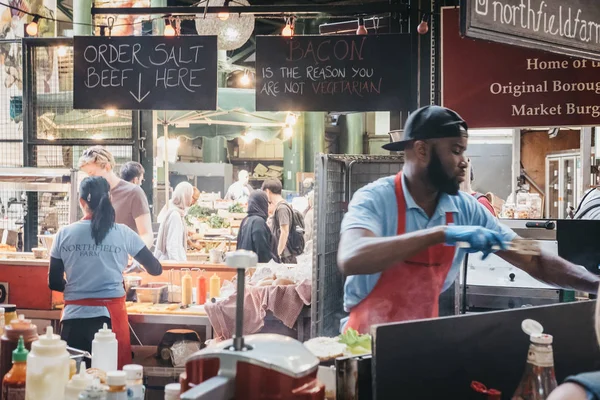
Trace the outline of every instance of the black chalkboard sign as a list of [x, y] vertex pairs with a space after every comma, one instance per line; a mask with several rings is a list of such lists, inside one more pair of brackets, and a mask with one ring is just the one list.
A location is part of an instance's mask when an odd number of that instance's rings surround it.
[[596, 0], [460, 0], [461, 16], [461, 34], [469, 37], [514, 45], [566, 55], [591, 59], [600, 61], [600, 3]]
[[407, 110], [409, 105], [410, 81], [410, 36], [406, 34], [388, 34], [384, 35], [304, 36], [297, 36], [290, 38], [278, 36], [258, 36], [256, 46], [256, 111], [378, 111]]
[[103, 37], [79, 36], [74, 38], [74, 109], [81, 109], [182, 110], [217, 110], [217, 36], [192, 36], [170, 37], [153, 36], [135, 37]]

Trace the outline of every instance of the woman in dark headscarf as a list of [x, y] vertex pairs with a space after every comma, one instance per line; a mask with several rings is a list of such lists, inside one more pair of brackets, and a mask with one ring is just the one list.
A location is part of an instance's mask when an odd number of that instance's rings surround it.
[[258, 256], [259, 263], [266, 263], [272, 260], [277, 252], [273, 252], [275, 243], [266, 222], [268, 217], [268, 199], [266, 193], [260, 190], [256, 190], [251, 193], [248, 199], [248, 215], [242, 222], [239, 231], [237, 241], [237, 250], [247, 250], [255, 252]]

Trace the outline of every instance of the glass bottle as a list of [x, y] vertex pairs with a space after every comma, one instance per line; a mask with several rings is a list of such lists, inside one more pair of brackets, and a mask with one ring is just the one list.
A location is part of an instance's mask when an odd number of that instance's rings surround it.
[[2, 381], [2, 389], [0, 398], [14, 400], [25, 400], [26, 376], [26, 364], [28, 352], [24, 344], [23, 336], [20, 336], [17, 347], [12, 354], [13, 365], [11, 370], [5, 375]]
[[530, 343], [525, 371], [520, 383], [511, 400], [545, 400], [557, 386], [554, 367], [553, 350], [552, 346], [553, 338], [551, 335], [536, 333], [530, 334]]

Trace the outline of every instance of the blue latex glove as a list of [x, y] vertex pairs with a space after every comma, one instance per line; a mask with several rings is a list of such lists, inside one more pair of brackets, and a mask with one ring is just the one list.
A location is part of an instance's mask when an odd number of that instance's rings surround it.
[[478, 226], [461, 226], [451, 225], [446, 228], [445, 235], [446, 245], [455, 245], [460, 242], [469, 243], [470, 248], [464, 250], [470, 253], [474, 253], [480, 251], [484, 254], [483, 259], [487, 258], [492, 253], [500, 249], [505, 250], [506, 247], [503, 241], [503, 235], [497, 232]]

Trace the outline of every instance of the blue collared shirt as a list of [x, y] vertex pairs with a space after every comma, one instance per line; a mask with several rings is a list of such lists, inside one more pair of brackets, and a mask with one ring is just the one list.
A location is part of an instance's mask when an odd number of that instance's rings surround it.
[[[446, 224], [446, 213], [452, 212], [455, 225], [480, 226], [502, 233], [508, 242], [518, 236], [510, 229], [502, 224], [471, 195], [461, 192], [455, 196], [441, 194], [435, 211], [431, 219], [416, 203], [407, 188], [404, 176], [402, 182], [406, 205], [406, 233], [417, 231]], [[362, 188], [355, 193], [349, 205], [349, 209], [342, 222], [341, 232], [357, 228], [369, 230], [379, 237], [397, 236], [398, 222], [398, 210], [395, 192], [394, 176], [380, 179]], [[368, 295], [374, 287], [380, 277], [380, 273], [375, 274], [350, 276], [346, 278], [344, 289], [344, 307], [347, 312], [356, 305]], [[442, 291], [448, 289], [455, 280], [466, 252], [464, 249], [457, 249], [451, 268], [446, 278]]]

